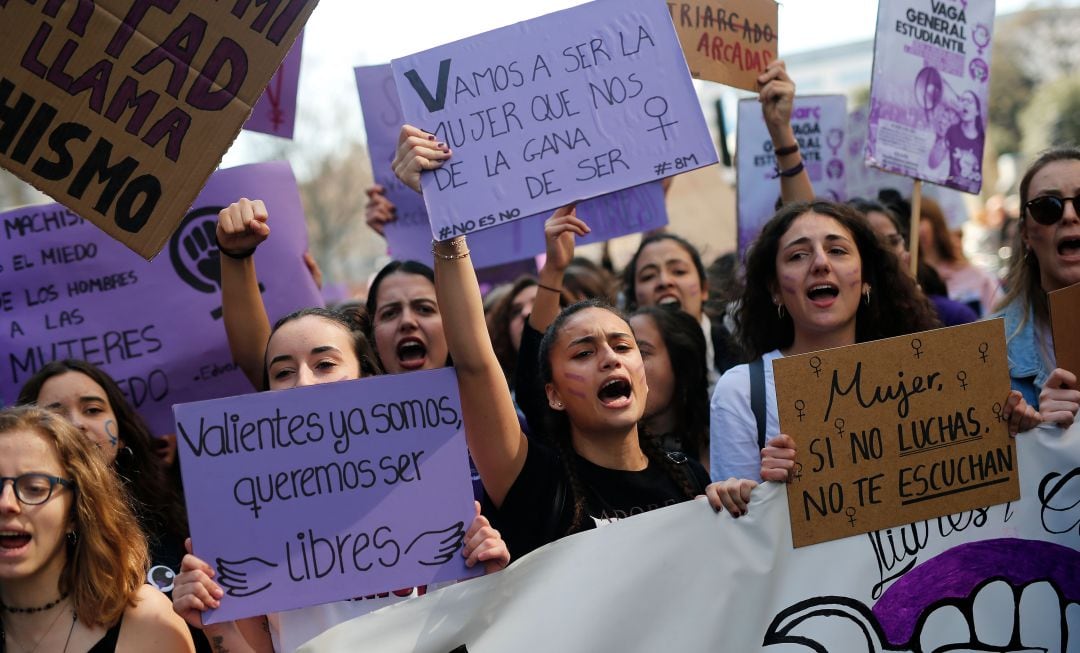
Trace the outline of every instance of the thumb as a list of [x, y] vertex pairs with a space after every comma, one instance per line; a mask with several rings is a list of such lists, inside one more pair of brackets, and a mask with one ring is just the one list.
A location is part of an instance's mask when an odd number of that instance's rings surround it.
[[481, 514], [481, 505], [479, 501], [474, 500], [474, 503], [475, 513], [474, 517], [479, 517]]

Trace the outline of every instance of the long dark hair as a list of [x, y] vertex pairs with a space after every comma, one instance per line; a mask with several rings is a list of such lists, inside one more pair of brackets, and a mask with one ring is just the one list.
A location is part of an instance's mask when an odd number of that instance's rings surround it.
[[487, 317], [487, 326], [494, 351], [502, 369], [508, 381], [512, 381], [518, 358], [518, 351], [514, 348], [509, 331], [509, 325], [512, 318], [511, 312], [513, 305], [514, 299], [519, 293], [527, 288], [536, 286], [538, 282], [533, 275], [522, 275], [515, 280], [507, 292], [503, 294], [491, 309]]
[[706, 270], [697, 248], [685, 239], [673, 233], [664, 232], [644, 238], [623, 271], [623, 285], [626, 308], [631, 311], [638, 308], [636, 296], [636, 280], [637, 264], [642, 251], [651, 244], [668, 240], [677, 244], [688, 253], [698, 274], [699, 280], [703, 289], [707, 287], [707, 279]]
[[125, 445], [118, 453], [112, 466], [134, 501], [134, 511], [143, 530], [152, 539], [164, 534], [182, 538], [188, 535], [186, 512], [180, 495], [169, 481], [166, 467], [153, 449], [153, 437], [147, 425], [130, 404], [113, 378], [95, 365], [86, 361], [74, 359], [51, 361], [37, 371], [22, 387], [16, 402], [22, 405], [36, 404], [43, 385], [48, 379], [70, 372], [77, 372], [85, 375], [102, 387], [117, 421], [118, 435]]
[[[381, 285], [386, 278], [395, 273], [412, 274], [424, 277], [434, 286], [435, 282], [434, 269], [420, 262], [409, 260], [401, 261], [395, 259], [384, 266], [376, 275], [370, 285], [366, 302], [366, 308], [372, 326], [367, 330], [369, 343], [374, 347], [376, 358], [381, 368], [385, 368], [385, 364], [378, 357], [378, 350], [374, 335], [374, 324], [379, 306], [378, 299], [378, 293]], [[446, 366], [452, 365], [452, 360], [449, 353], [445, 362]]]
[[669, 307], [651, 306], [638, 308], [631, 317], [639, 315], [649, 317], [654, 321], [667, 349], [675, 385], [672, 400], [675, 405], [676, 422], [673, 433], [681, 439], [683, 451], [695, 459], [708, 447], [710, 422], [708, 384], [707, 344], [700, 324], [686, 312]]
[[809, 212], [833, 218], [852, 234], [862, 262], [862, 280], [872, 288], [872, 300], [868, 305], [860, 300], [856, 316], [856, 342], [865, 342], [940, 327], [932, 306], [910, 277], [901, 268], [894, 254], [884, 246], [863, 216], [851, 207], [827, 201], [786, 204], [766, 225], [748, 253], [746, 268], [746, 283], [736, 318], [739, 337], [751, 359], [755, 359], [770, 351], [790, 346], [794, 338], [794, 324], [789, 313], [778, 319], [771, 291], [776, 287], [776, 259], [780, 240], [797, 218]]
[[[1028, 315], [1033, 313], [1037, 324], [1047, 325], [1050, 319], [1048, 299], [1041, 283], [1041, 269], [1037, 256], [1029, 253], [1022, 237], [1028, 223], [1028, 212], [1025, 205], [1030, 199], [1030, 185], [1035, 175], [1049, 164], [1060, 161], [1080, 160], [1080, 147], [1057, 147], [1045, 151], [1039, 155], [1026, 171], [1021, 180], [1019, 188], [1021, 212], [1020, 225], [1016, 235], [1006, 279], [1007, 293], [1000, 303], [998, 309], [1002, 309], [1015, 301], [1023, 301], [1023, 318], [1018, 328], [1022, 329], [1028, 319]], [[1005, 334], [1011, 338], [1014, 334]]]
[[[573, 515], [567, 534], [572, 533], [580, 529], [586, 514], [585, 506], [586, 496], [585, 488], [580, 478], [576, 459], [577, 455], [572, 445], [570, 418], [564, 411], [555, 411], [548, 406], [545, 417], [547, 437], [558, 451], [573, 498]], [[546, 331], [541, 341], [539, 355], [541, 377], [544, 384], [551, 383], [553, 376], [553, 367], [551, 363], [552, 349], [565, 323], [575, 314], [588, 308], [597, 308], [609, 311], [627, 323], [627, 328], [632, 330], [625, 315], [613, 307], [599, 300], [592, 299], [578, 302], [562, 310]], [[698, 494], [676, 462], [664, 453], [655, 439], [648, 436], [640, 423], [638, 429], [639, 445], [652, 464], [660, 465], [674, 482], [681, 488], [688, 499], [692, 499]]]
[[[369, 320], [363, 307], [350, 305], [343, 310], [318, 307], [312, 307], [298, 310], [286, 315], [278, 320], [271, 330], [270, 339], [283, 325], [307, 316], [316, 316], [339, 326], [349, 334], [362, 376], [373, 376], [383, 373], [377, 357], [368, 339], [367, 330]], [[269, 388], [269, 366], [266, 357], [268, 349], [264, 354], [263, 379], [263, 388]]]

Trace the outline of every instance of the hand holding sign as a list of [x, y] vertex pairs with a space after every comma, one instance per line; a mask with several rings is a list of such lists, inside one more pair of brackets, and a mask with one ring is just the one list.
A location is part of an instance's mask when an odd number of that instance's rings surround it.
[[398, 148], [392, 164], [395, 173], [401, 181], [418, 193], [422, 193], [420, 181], [420, 173], [425, 170], [433, 170], [441, 167], [444, 161], [450, 158], [452, 152], [445, 143], [437, 142], [435, 136], [407, 124], [402, 126], [399, 137]]
[[368, 201], [365, 206], [365, 222], [367, 226], [381, 236], [385, 237], [385, 228], [387, 224], [396, 220], [396, 213], [394, 204], [387, 198], [385, 188], [377, 183], [365, 191]]
[[569, 266], [574, 256], [576, 237], [585, 237], [591, 230], [585, 222], [577, 217], [575, 204], [559, 208], [545, 223], [544, 228], [546, 247], [546, 255], [545, 268], [551, 267], [556, 270], [563, 271]]
[[786, 71], [786, 63], [782, 60], [776, 60], [769, 65], [765, 71], [756, 79], [761, 88], [759, 95], [759, 101], [762, 105], [762, 112], [770, 133], [774, 140], [779, 136], [784, 136], [784, 130], [790, 131], [791, 120], [795, 94], [795, 84]]

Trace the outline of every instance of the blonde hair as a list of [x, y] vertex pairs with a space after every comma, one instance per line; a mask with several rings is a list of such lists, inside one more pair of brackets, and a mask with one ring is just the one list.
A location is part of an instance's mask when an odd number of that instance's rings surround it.
[[20, 406], [0, 410], [0, 434], [21, 430], [35, 432], [50, 442], [58, 454], [65, 478], [74, 482], [71, 526], [76, 538], [68, 538], [66, 562], [59, 581], [61, 594], [70, 594], [76, 615], [84, 624], [109, 628], [119, 621], [128, 605], [134, 605], [136, 593], [145, 581], [149, 560], [145, 536], [140, 529], [132, 511], [129, 497], [110, 468], [105, 463], [91, 441], [82, 435], [75, 426], [58, 414], [33, 406]]

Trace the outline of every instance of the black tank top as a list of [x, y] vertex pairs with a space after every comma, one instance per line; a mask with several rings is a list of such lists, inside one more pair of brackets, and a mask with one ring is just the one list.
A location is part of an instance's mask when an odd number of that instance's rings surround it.
[[105, 634], [87, 653], [113, 653], [115, 652], [122, 623], [122, 616], [121, 619], [111, 628]]

